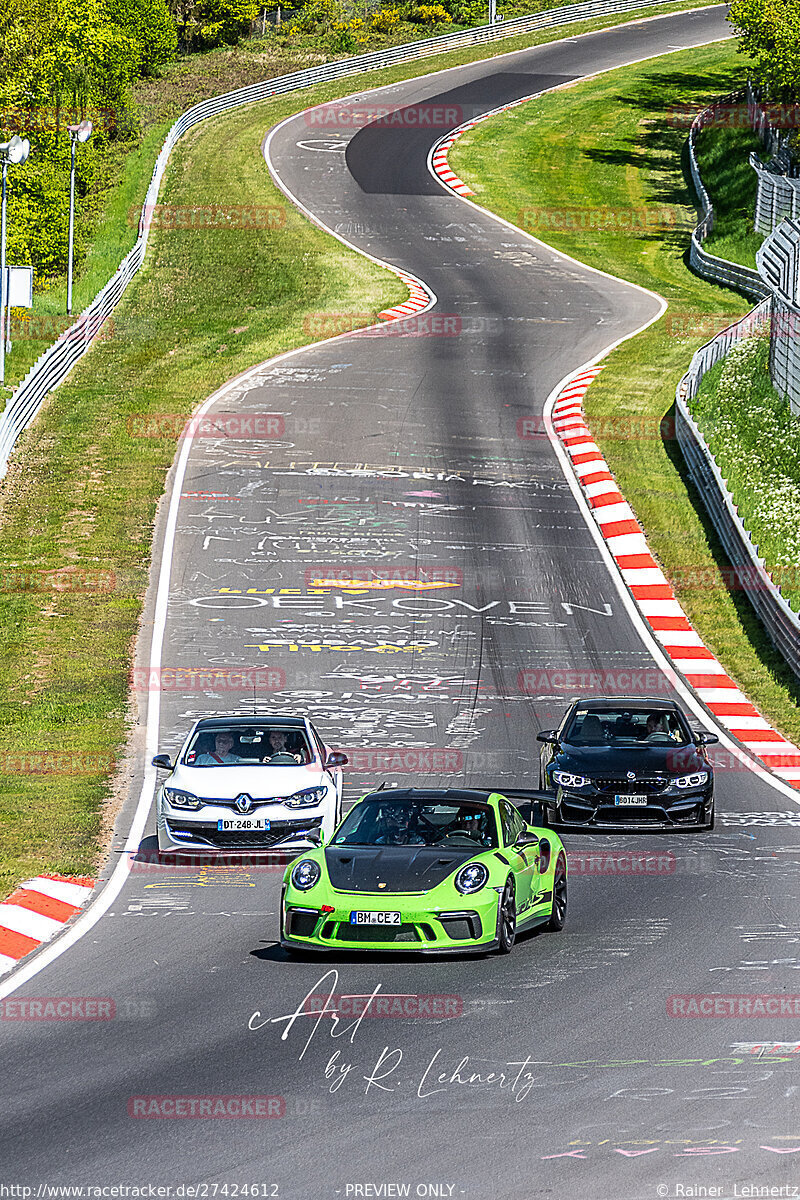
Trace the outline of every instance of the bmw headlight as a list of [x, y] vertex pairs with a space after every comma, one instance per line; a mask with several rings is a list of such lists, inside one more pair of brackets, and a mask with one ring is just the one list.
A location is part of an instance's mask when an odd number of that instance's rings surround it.
[[318, 863], [310, 859], [303, 859], [293, 868], [290, 877], [292, 885], [297, 889], [303, 891], [311, 889], [319, 880], [321, 876], [321, 869]]
[[481, 863], [472, 863], [466, 865], [459, 870], [454, 879], [454, 885], [461, 894], [471, 894], [477, 892], [488, 882], [489, 872], [486, 866]]
[[306, 789], [295, 793], [284, 800], [285, 805], [291, 808], [311, 807], [320, 804], [327, 794], [327, 789], [324, 785], [318, 787]]
[[709, 773], [706, 771], [700, 771], [676, 778], [672, 781], [675, 786], [682, 789], [688, 789], [703, 786], [709, 781]]
[[589, 784], [590, 780], [583, 776], [555, 769], [552, 773], [552, 779], [558, 784], [563, 787], [572, 788], [578, 788], [583, 787]]
[[176, 790], [172, 788], [164, 787], [164, 797], [173, 807], [187, 809], [196, 809], [201, 807], [201, 800], [196, 796], [190, 793]]

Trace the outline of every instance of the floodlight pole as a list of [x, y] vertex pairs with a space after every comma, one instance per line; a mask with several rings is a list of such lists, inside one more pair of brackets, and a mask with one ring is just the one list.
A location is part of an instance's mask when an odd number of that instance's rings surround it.
[[496, 0], [489, 0], [489, 23], [492, 25], [496, 23]]
[[67, 126], [71, 142], [70, 191], [68, 253], [67, 314], [70, 315], [72, 311], [72, 291], [74, 244], [75, 175], [76, 145], [87, 141], [92, 131], [92, 121], [82, 121], [79, 125]]
[[0, 383], [4, 383], [5, 375], [5, 358], [6, 346], [5, 325], [6, 303], [6, 196], [8, 159], [3, 155], [2, 160], [2, 197], [0, 211]]

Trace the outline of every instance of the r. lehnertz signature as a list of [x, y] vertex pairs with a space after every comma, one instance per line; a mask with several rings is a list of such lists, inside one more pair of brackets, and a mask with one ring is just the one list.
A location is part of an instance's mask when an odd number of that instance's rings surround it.
[[[537, 1081], [531, 1069], [532, 1059], [493, 1063], [480, 1069], [473, 1067], [471, 1057], [465, 1054], [454, 1068], [444, 1068], [443, 1050], [440, 1046], [420, 1071], [415, 1073], [417, 1097], [425, 1099], [454, 1087], [488, 1088], [506, 1091], [518, 1102], [526, 1098]], [[284, 1025], [280, 1040], [287, 1041], [300, 1018], [312, 1018], [313, 1024], [297, 1059], [303, 1059], [325, 1018], [329, 1038], [344, 1038], [346, 1043], [353, 1045], [362, 1022], [383, 986], [378, 984], [364, 1001], [362, 1010], [356, 1020], [345, 1022], [329, 1004], [338, 990], [339, 972], [333, 968], [325, 974], [302, 998], [293, 1012], [279, 1016], [262, 1016], [260, 1009], [253, 1012], [247, 1024], [250, 1031], [257, 1031], [271, 1025]], [[373, 1089], [386, 1093], [396, 1092], [401, 1085], [396, 1074], [405, 1058], [405, 1052], [399, 1047], [390, 1048], [387, 1044], [366, 1074], [359, 1072], [354, 1061], [346, 1061], [340, 1049], [335, 1050], [325, 1065], [324, 1074], [330, 1093], [336, 1092], [346, 1084], [363, 1083], [365, 1096]], [[308, 1006], [312, 996], [316, 1004], [311, 1011]], [[322, 1007], [317, 1006], [320, 998], [325, 998]]]

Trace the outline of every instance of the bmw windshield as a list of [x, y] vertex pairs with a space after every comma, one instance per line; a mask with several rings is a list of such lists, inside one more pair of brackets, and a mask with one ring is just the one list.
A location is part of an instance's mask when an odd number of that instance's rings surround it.
[[651, 708], [642, 706], [613, 709], [595, 709], [584, 707], [577, 708], [561, 740], [571, 746], [655, 747], [659, 746], [670, 747], [689, 745], [692, 740], [688, 729], [680, 714], [674, 710]]
[[477, 803], [441, 803], [423, 799], [392, 799], [390, 793], [362, 800], [350, 811], [332, 840], [332, 845], [365, 846], [441, 846], [445, 848], [474, 848], [476, 853], [482, 850], [498, 848], [498, 839], [494, 813], [490, 806]]

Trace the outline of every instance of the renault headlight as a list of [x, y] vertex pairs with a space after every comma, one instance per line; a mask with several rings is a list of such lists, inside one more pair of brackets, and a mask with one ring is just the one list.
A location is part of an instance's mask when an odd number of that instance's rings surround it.
[[174, 807], [184, 809], [198, 809], [201, 805], [201, 800], [193, 794], [167, 787], [164, 787], [164, 798]]
[[324, 799], [327, 793], [327, 789], [324, 785], [318, 787], [301, 790], [288, 797], [284, 801], [285, 805], [291, 808], [311, 807], [320, 804]]

